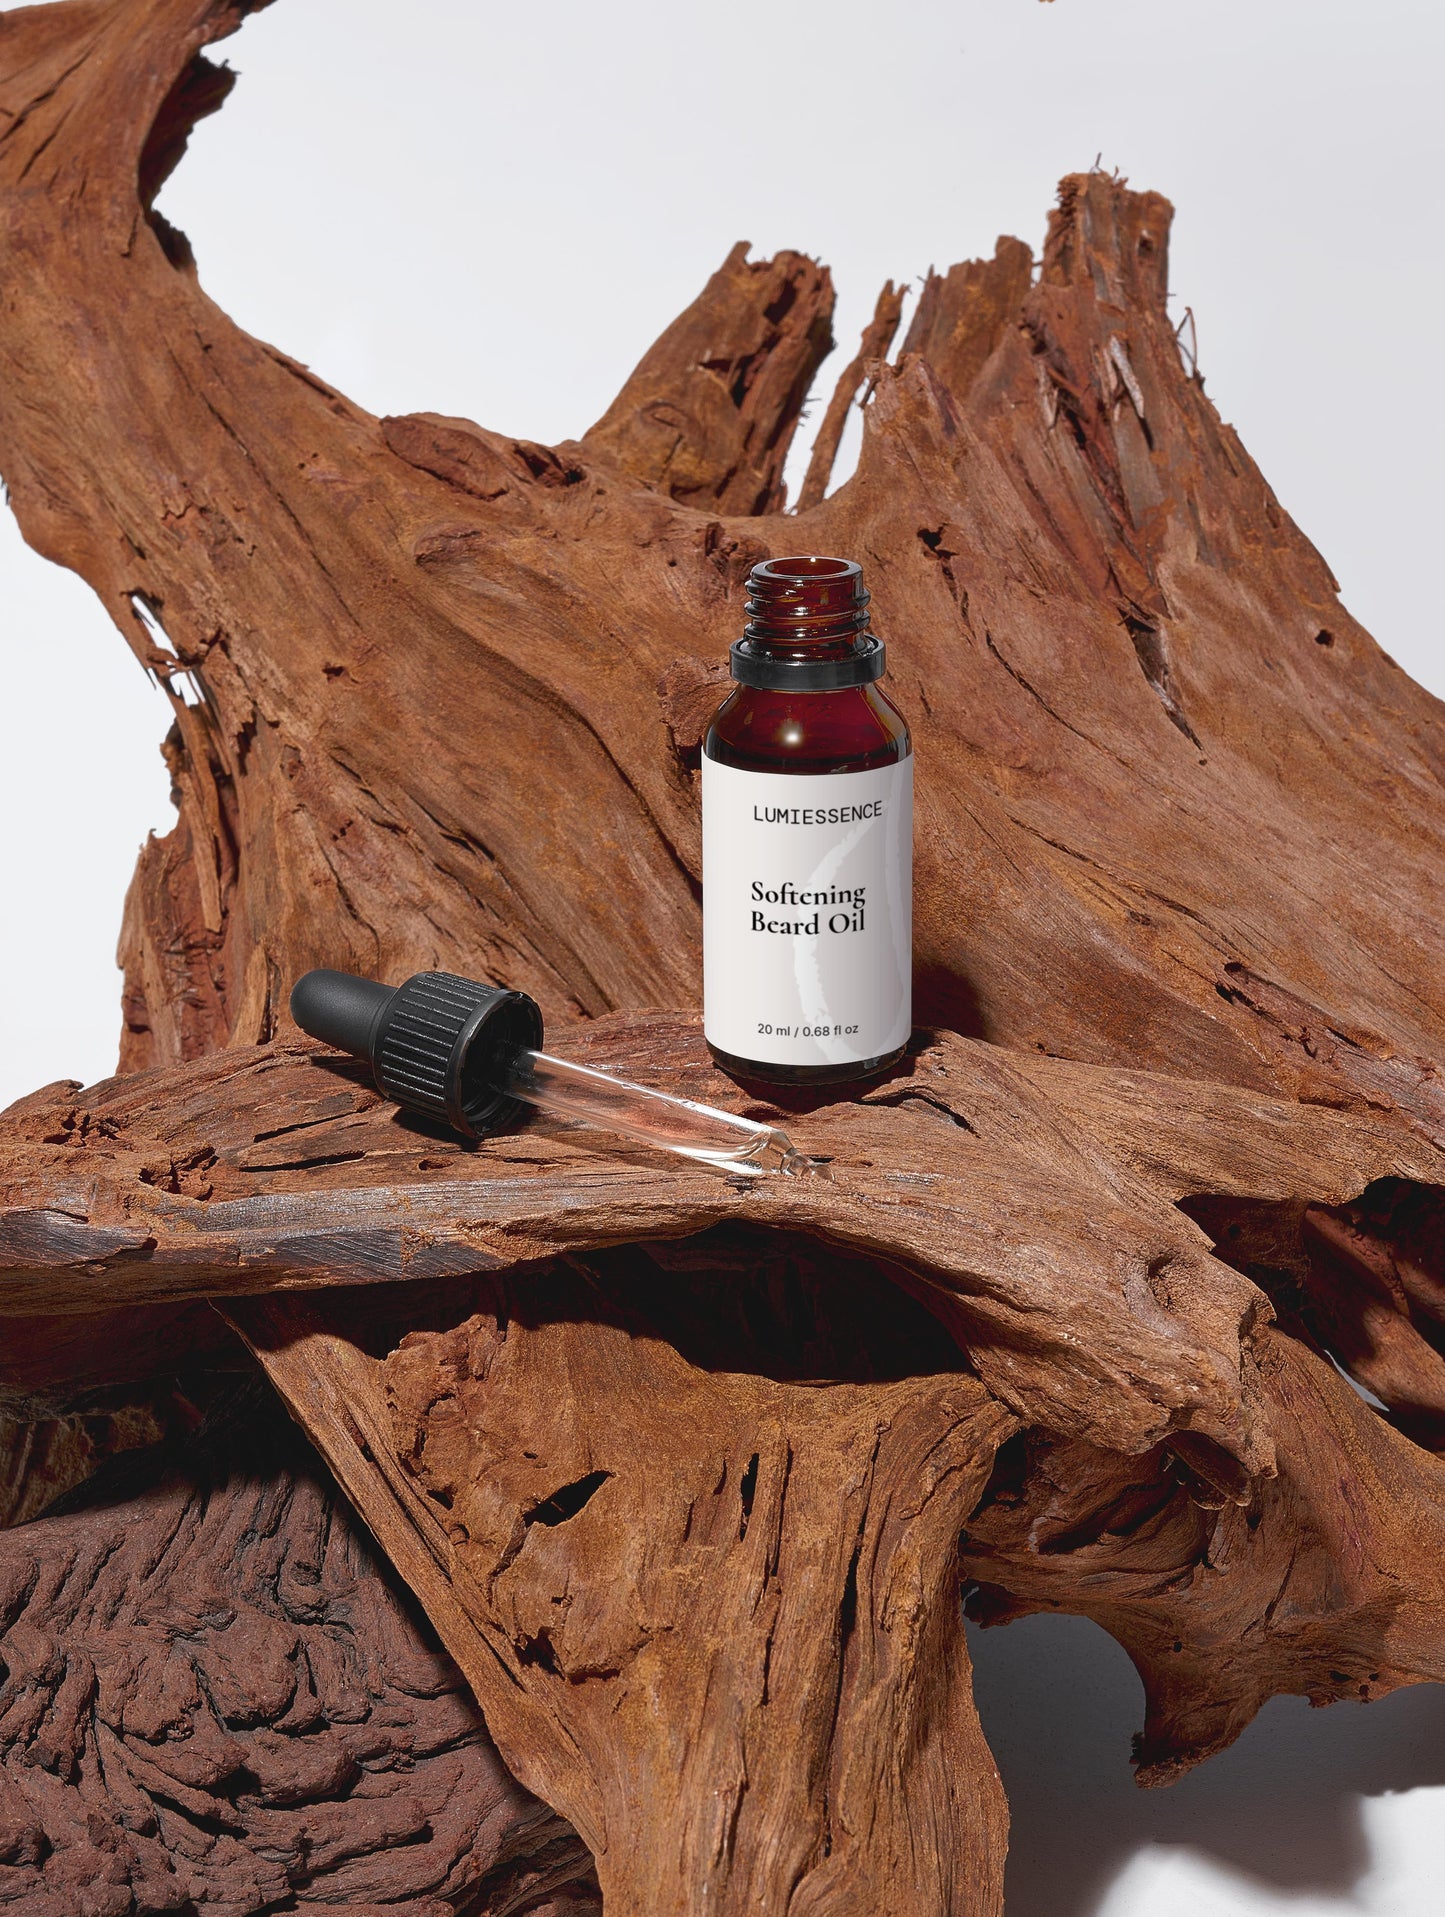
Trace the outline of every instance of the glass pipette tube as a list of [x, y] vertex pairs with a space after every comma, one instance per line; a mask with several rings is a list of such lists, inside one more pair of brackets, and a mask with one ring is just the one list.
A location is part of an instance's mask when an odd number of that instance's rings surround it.
[[822, 1172], [822, 1163], [798, 1151], [782, 1129], [639, 1085], [603, 1072], [532, 1050], [519, 1049], [506, 1054], [494, 1069], [497, 1088], [544, 1111], [564, 1115], [722, 1169], [749, 1175], [773, 1172], [799, 1176]]

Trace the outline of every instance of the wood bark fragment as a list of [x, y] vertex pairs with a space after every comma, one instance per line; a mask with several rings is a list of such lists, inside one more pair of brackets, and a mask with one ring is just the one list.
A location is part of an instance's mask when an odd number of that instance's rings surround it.
[[606, 414], [582, 438], [586, 453], [632, 479], [701, 510], [752, 516], [780, 510], [785, 506], [782, 468], [795, 425], [820, 364], [832, 348], [833, 289], [828, 269], [796, 253], [784, 253], [767, 262], [749, 262], [747, 242], [741, 242], [690, 308], [671, 325], [644, 357]]
[[974, 380], [991, 360], [1009, 328], [1018, 326], [1033, 277], [1034, 260], [1028, 245], [1006, 235], [998, 240], [993, 258], [954, 264], [943, 276], [930, 271], [924, 282], [899, 358], [917, 355], [927, 363], [948, 392], [967, 403]]
[[849, 412], [862, 383], [876, 379], [876, 364], [884, 361], [901, 317], [904, 291], [889, 281], [880, 292], [874, 313], [863, 334], [858, 353], [839, 376], [816, 437], [797, 503], [799, 512], [805, 512], [820, 503], [826, 495]]

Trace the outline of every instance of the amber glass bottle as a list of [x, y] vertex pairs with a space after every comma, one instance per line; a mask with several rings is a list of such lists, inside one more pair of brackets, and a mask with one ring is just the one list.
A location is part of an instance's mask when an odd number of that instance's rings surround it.
[[737, 1076], [797, 1084], [822, 1084], [867, 1077], [898, 1059], [910, 1034], [911, 1012], [912, 762], [907, 724], [877, 683], [885, 668], [883, 643], [871, 633], [860, 566], [845, 559], [809, 556], [771, 560], [753, 568], [748, 581], [749, 624], [730, 654], [735, 687], [717, 714], [703, 748], [704, 1031], [715, 1059]]

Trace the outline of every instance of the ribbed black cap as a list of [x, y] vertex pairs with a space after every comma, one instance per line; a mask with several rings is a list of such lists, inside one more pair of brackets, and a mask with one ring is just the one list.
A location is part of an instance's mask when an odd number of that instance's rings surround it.
[[291, 1011], [298, 1025], [309, 1034], [369, 1061], [382, 1094], [408, 1109], [443, 1120], [469, 1137], [480, 1137], [514, 1114], [517, 1103], [495, 1087], [495, 1068], [506, 1052], [541, 1047], [543, 1031], [540, 1009], [528, 995], [442, 972], [417, 973], [395, 989], [339, 971], [317, 970], [304, 975], [292, 990]]
[[854, 650], [842, 659], [778, 658], [759, 648], [756, 642], [744, 636], [730, 647], [730, 673], [735, 682], [760, 688], [788, 692], [832, 691], [871, 683], [883, 677], [886, 669], [886, 650], [882, 640], [867, 632], [855, 642]]

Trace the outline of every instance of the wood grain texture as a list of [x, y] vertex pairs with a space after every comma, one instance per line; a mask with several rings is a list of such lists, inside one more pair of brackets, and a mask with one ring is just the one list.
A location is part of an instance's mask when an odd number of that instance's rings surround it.
[[989, 1493], [968, 1524], [962, 1555], [971, 1612], [984, 1623], [1001, 1623], [1035, 1610], [1062, 1610], [1092, 1616], [1128, 1649], [1145, 1685], [1146, 1717], [1133, 1754], [1140, 1783], [1163, 1785], [1235, 1739], [1269, 1695], [1291, 1692], [1319, 1704], [1371, 1701], [1406, 1683], [1445, 1680], [1442, 1604], [1445, 1600], [1445, 1462], [1409, 1441], [1365, 1403], [1331, 1364], [1274, 1328], [1260, 1341], [1260, 1389], [1276, 1440], [1279, 1469], [1236, 1504], [1182, 1478], [1168, 1453], [1126, 1460], [1117, 1454], [1031, 1435], [999, 1463]]
[[879, 295], [873, 316], [863, 332], [858, 352], [839, 377], [816, 435], [798, 501], [798, 510], [806, 511], [818, 505], [826, 495], [850, 411], [862, 386], [865, 390], [859, 406], [866, 405], [901, 318], [905, 291], [888, 281]]
[[71, 1506], [0, 1536], [0, 1903], [27, 1917], [138, 1917], [139, 1913], [335, 1910], [401, 1917], [512, 1917], [598, 1910], [589, 1856], [573, 1831], [518, 1786], [500, 1761], [462, 1678], [370, 1547], [305, 1445], [289, 1435], [254, 1386], [245, 1386], [186, 1447], [160, 1446], [95, 1479]]
[[[821, 361], [831, 349], [832, 281], [827, 269], [797, 253], [784, 253], [767, 262], [749, 262], [747, 242], [737, 245], [694, 303], [647, 352], [605, 415], [582, 438], [587, 458], [704, 512], [756, 515], [784, 509], [782, 467], [799, 415]], [[586, 482], [580, 466], [573, 484]]]
[[[829, 1380], [782, 1381], [751, 1369], [784, 1347], [753, 1256], [729, 1273], [734, 1292], [747, 1294], [735, 1348], [747, 1371], [689, 1362], [658, 1328], [650, 1302], [687, 1285], [686, 1268], [647, 1288], [627, 1255], [478, 1286], [460, 1322], [408, 1333], [385, 1357], [370, 1356], [364, 1309], [274, 1298], [230, 1306], [273, 1379], [425, 1603], [473, 1685], [510, 1767], [576, 1823], [594, 1853], [607, 1911], [650, 1916], [691, 1910], [945, 1913], [989, 1902], [1001, 1875], [1006, 1820], [1001, 1789], [974, 1713], [957, 1591], [956, 1537], [1014, 1420], [965, 1374], [839, 1383], [873, 1368], [866, 1320], [830, 1311], [828, 1263], [791, 1272]], [[934, 1364], [958, 1366], [957, 1348], [924, 1330]], [[702, 1248], [694, 1257], [716, 1312], [716, 1277]]]
[[[352, 1065], [304, 1041], [215, 1055], [192, 1066], [117, 1080], [50, 1105], [29, 1101], [0, 1149], [0, 1254], [7, 1268], [0, 1313], [86, 1312], [120, 1304], [515, 1268], [557, 1253], [692, 1235], [727, 1224], [806, 1235], [889, 1263], [960, 1340], [989, 1389], [1030, 1421], [1133, 1452], [1183, 1428], [1248, 1471], [1268, 1464], [1269, 1446], [1252, 1413], [1249, 1352], [1269, 1303], [1248, 1275], [1209, 1255], [1209, 1241], [1174, 1201], [1197, 1196], [1341, 1204], [1381, 1177], [1427, 1183], [1440, 1173], [1439, 1154], [1387, 1123], [1236, 1090], [1016, 1054], [946, 1034], [873, 1089], [784, 1117], [801, 1147], [830, 1160], [827, 1179], [731, 1178], [573, 1126], [536, 1124], [470, 1148], [399, 1119]], [[710, 1066], [695, 1017], [618, 1014], [575, 1029], [567, 1049], [583, 1060], [673, 1091], [765, 1114]]]
[[[42, 1390], [47, 1326], [106, 1325], [125, 1374], [124, 1308], [184, 1313], [183, 1298], [216, 1294], [420, 1601], [479, 1697], [509, 1767], [583, 1833], [612, 1908], [649, 1914], [717, 1908], [922, 1911], [995, 1909], [1002, 1859], [1002, 1808], [972, 1712], [958, 1630], [956, 1539], [986, 1618], [1048, 1605], [1096, 1614], [1134, 1654], [1150, 1688], [1143, 1775], [1164, 1779], [1230, 1739], [1276, 1689], [1354, 1696], [1437, 1675], [1438, 1463], [1361, 1404], [1324, 1354], [1360, 1369], [1360, 1350], [1300, 1316], [1347, 1243], [1411, 1282], [1396, 1329], [1405, 1387], [1440, 1364], [1439, 1154], [1392, 1123], [1219, 1086], [1024, 1055], [945, 1035], [864, 1096], [777, 1114], [831, 1166], [828, 1179], [742, 1181], [545, 1122], [469, 1147], [400, 1119], [350, 1063], [308, 1043], [275, 1044], [23, 1102], [6, 1129], [0, 1237], [12, 1260], [3, 1297], [60, 1315], [16, 1317], [11, 1374]], [[694, 1018], [629, 1014], [574, 1028], [563, 1049], [678, 1093], [746, 1103], [709, 1065]], [[1218, 1677], [1219, 1645], [1274, 1598], [1291, 1581], [1290, 1621]], [[1387, 1610], [1367, 1566], [1387, 1562], [1397, 1603]], [[1358, 1486], [1378, 1486], [1369, 1535], [1360, 1536]], [[1321, 1465], [1333, 1454], [1357, 1463], [1349, 1491]], [[819, 1711], [842, 1684], [857, 1708]], [[1420, 1391], [1394, 1394], [1403, 1424]], [[914, 1752], [887, 1803], [899, 1751]], [[65, 1203], [40, 1218], [33, 1193]]]

